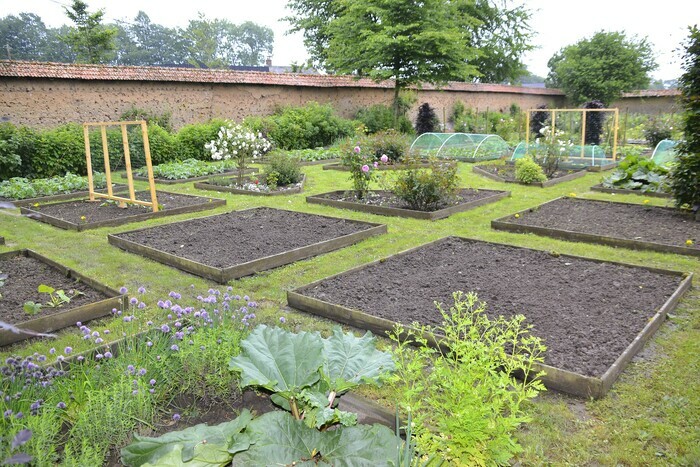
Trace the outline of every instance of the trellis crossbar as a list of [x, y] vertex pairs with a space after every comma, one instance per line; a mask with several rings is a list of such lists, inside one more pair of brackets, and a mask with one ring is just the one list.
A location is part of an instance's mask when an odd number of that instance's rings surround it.
[[[153, 212], [159, 212], [150, 152], [146, 120], [135, 121], [103, 122], [84, 123], [83, 127], [90, 201], [94, 201], [98, 198], [111, 200], [119, 202], [119, 207], [125, 207], [127, 203], [137, 204], [151, 207]], [[127, 127], [129, 125], [139, 125], [141, 128], [143, 144], [149, 184], [151, 201], [136, 200], [131, 163]], [[107, 137], [107, 128], [111, 126], [119, 126], [121, 130], [125, 165], [126, 170], [129, 198], [113, 195], [112, 180]], [[89, 135], [90, 127], [96, 127], [100, 128], [107, 188], [107, 194], [95, 192], [92, 168], [92, 161]]]

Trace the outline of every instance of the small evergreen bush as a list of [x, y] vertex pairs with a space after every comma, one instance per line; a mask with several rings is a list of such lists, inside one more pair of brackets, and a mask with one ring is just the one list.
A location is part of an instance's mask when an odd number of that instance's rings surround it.
[[536, 182], [543, 182], [547, 180], [547, 178], [541, 166], [534, 162], [531, 157], [525, 157], [515, 161], [515, 179], [523, 183], [528, 184]]
[[225, 119], [213, 119], [205, 123], [187, 125], [181, 128], [176, 135], [176, 142], [178, 149], [178, 155], [180, 159], [197, 159], [205, 161], [211, 160], [211, 154], [204, 146], [211, 141], [217, 139], [220, 127], [227, 125]]
[[433, 108], [427, 103], [423, 103], [419, 108], [415, 127], [415, 131], [417, 135], [439, 131], [439, 120]]
[[276, 179], [276, 185], [283, 186], [295, 184], [301, 181], [302, 176], [300, 168], [300, 162], [298, 158], [288, 156], [280, 152], [276, 152], [268, 157], [268, 163], [264, 170], [262, 176], [270, 186], [269, 179], [272, 173]]

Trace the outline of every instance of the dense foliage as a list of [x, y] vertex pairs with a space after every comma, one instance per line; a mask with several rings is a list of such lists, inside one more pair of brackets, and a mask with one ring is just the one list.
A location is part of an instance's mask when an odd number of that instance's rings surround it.
[[453, 162], [441, 160], [430, 160], [430, 168], [419, 168], [415, 164], [422, 161], [418, 160], [409, 161], [409, 169], [398, 172], [392, 181], [390, 188], [393, 194], [406, 203], [412, 210], [429, 211], [437, 209], [455, 197], [458, 189], [457, 165]]
[[433, 108], [428, 103], [424, 103], [419, 107], [415, 127], [416, 135], [422, 135], [420, 134], [439, 131], [440, 127], [439, 120]]
[[646, 140], [648, 145], [652, 148], [656, 148], [659, 142], [663, 140], [672, 138], [672, 130], [659, 118], [651, 118], [650, 120], [643, 130], [644, 139]]
[[274, 189], [272, 185], [277, 186], [284, 186], [296, 184], [301, 181], [302, 175], [300, 167], [300, 160], [295, 157], [291, 157], [278, 152], [271, 155], [267, 158], [265, 167], [262, 175], [267, 185]]
[[647, 39], [628, 38], [623, 32], [609, 32], [599, 31], [589, 38], [585, 38], [574, 44], [564, 47], [549, 60], [548, 65], [550, 70], [546, 85], [562, 89], [570, 100], [577, 104], [591, 100], [598, 100], [607, 105], [621, 96], [622, 92], [648, 88], [650, 81], [649, 72], [653, 71], [657, 66], [654, 60], [652, 48]]
[[[521, 59], [524, 53], [531, 49], [532, 31], [528, 24], [532, 14], [524, 5], [512, 6], [506, 3], [489, 0], [446, 2], [424, 2], [419, 5], [409, 2], [390, 1], [378, 2], [340, 2], [324, 0], [291, 0], [287, 5], [293, 14], [286, 19], [292, 26], [291, 31], [303, 33], [305, 45], [311, 57], [311, 61], [320, 67], [332, 70], [336, 65], [331, 43], [338, 38], [338, 19], [357, 15], [349, 6], [353, 3], [360, 3], [359, 8], [366, 8], [367, 18], [375, 22], [376, 27], [382, 24], [387, 26], [384, 36], [376, 36], [376, 44], [397, 49], [411, 49], [418, 63], [439, 50], [442, 46], [436, 42], [426, 43], [422, 34], [432, 31], [441, 35], [454, 21], [455, 33], [461, 34], [461, 47], [455, 49], [468, 64], [471, 71], [456, 78], [462, 80], [472, 78], [484, 82], [495, 82], [514, 81], [526, 72]], [[406, 29], [404, 25], [411, 25], [410, 9], [422, 11], [416, 14], [427, 15], [419, 21], [421, 32]], [[348, 39], [353, 43], [364, 40], [364, 36], [352, 37], [350, 33], [343, 35], [341, 30], [342, 40]], [[388, 18], [384, 16], [385, 9], [395, 9], [396, 17]], [[366, 72], [371, 67], [361, 66], [356, 70]], [[440, 63], [439, 55], [435, 55], [435, 64]], [[411, 45], [414, 33], [418, 41]], [[440, 10], [437, 16], [432, 11], [436, 8]]]
[[[66, 173], [66, 176], [30, 180], [26, 178], [16, 177], [4, 181], [0, 181], [0, 197], [14, 200], [18, 200], [73, 192], [78, 191], [84, 191], [88, 189], [88, 182], [86, 177]], [[104, 174], [97, 173], [93, 173], [93, 186], [97, 189], [106, 187], [106, 179]]]
[[406, 156], [410, 143], [410, 139], [406, 135], [394, 130], [387, 130], [360, 137], [357, 141], [359, 146], [363, 148], [363, 153], [371, 157], [373, 161], [378, 161], [385, 155], [391, 163], [395, 163], [400, 161]]
[[413, 131], [410, 121], [404, 114], [400, 115], [398, 122], [395, 121], [394, 112], [390, 107], [380, 104], [376, 104], [369, 107], [360, 109], [357, 113], [355, 118], [360, 121], [364, 125], [366, 132], [370, 134], [385, 130], [394, 129], [405, 133], [409, 133]]
[[[221, 173], [232, 170], [235, 166], [234, 161], [226, 160], [216, 163], [206, 162], [195, 159], [187, 159], [181, 162], [171, 162], [152, 166], [154, 178], [172, 180], [179, 180]], [[138, 176], [147, 176], [147, 171], [144, 167], [134, 172]]]
[[668, 178], [668, 168], [657, 164], [652, 160], [636, 156], [627, 156], [611, 174], [603, 179], [602, 185], [607, 188], [613, 188], [633, 190], [638, 190], [642, 192], [656, 192], [663, 193], [669, 191]]
[[20, 60], [50, 61], [71, 63], [77, 61], [122, 65], [151, 65], [155, 66], [172, 65], [218, 68], [238, 65], [253, 66], [263, 65], [266, 58], [272, 54], [273, 32], [270, 28], [247, 21], [240, 24], [234, 24], [225, 19], [208, 19], [202, 15], [190, 20], [186, 28], [171, 28], [153, 23], [142, 10], [131, 21], [118, 21], [113, 24], [103, 24], [104, 9], [94, 13], [89, 13], [84, 2], [76, 1], [66, 11], [74, 22], [75, 27], [48, 28], [35, 13], [21, 13], [0, 18], [0, 43], [9, 48], [12, 59]]
[[530, 157], [524, 157], [515, 161], [515, 179], [523, 183], [528, 184], [538, 182], [543, 182], [547, 180], [547, 177], [542, 167], [538, 164]]
[[[584, 136], [586, 145], [600, 145], [604, 122], [606, 116], [604, 112], [587, 112], [586, 117], [585, 135]], [[584, 103], [583, 108], [586, 109], [604, 109], [605, 105], [600, 100], [595, 100]]]
[[[530, 132], [537, 137], [541, 134], [541, 130], [545, 127], [549, 118], [550, 118], [551, 112], [539, 111], [537, 112], [532, 112], [530, 118]], [[537, 107], [537, 109], [547, 109], [547, 105], [543, 104]]]
[[684, 72], [679, 81], [682, 96], [681, 101], [685, 111], [684, 118], [684, 125], [685, 139], [678, 147], [679, 154], [677, 166], [673, 170], [671, 176], [671, 188], [678, 207], [688, 206], [699, 216], [700, 208], [700, 30], [694, 25], [689, 31], [683, 62]]
[[[536, 363], [542, 363], [545, 347], [540, 339], [530, 334], [531, 325], [525, 325], [525, 316], [517, 315], [509, 319], [499, 316], [490, 319], [485, 312], [486, 305], [473, 293], [465, 294], [458, 292], [454, 294], [454, 304], [447, 309], [437, 305], [443, 319], [442, 325], [434, 328], [420, 326], [407, 328], [397, 325], [389, 337], [397, 344], [394, 354], [397, 368], [392, 380], [401, 410], [410, 413], [413, 421], [412, 431], [419, 453], [434, 453], [454, 465], [508, 465], [509, 459], [522, 450], [515, 438], [515, 432], [521, 424], [530, 420], [525, 407], [526, 401], [534, 398], [545, 388], [537, 378]], [[428, 334], [436, 335], [439, 347], [429, 346], [426, 338]], [[514, 374], [525, 375], [525, 380], [516, 380]]]

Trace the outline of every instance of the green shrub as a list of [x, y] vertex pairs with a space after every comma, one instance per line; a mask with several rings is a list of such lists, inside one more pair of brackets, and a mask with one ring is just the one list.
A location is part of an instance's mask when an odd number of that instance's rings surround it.
[[300, 168], [300, 162], [298, 158], [285, 155], [278, 152], [269, 156], [267, 165], [263, 171], [263, 177], [265, 177], [266, 183], [270, 185], [269, 181], [270, 175], [274, 173], [276, 178], [276, 184], [279, 186], [291, 185], [299, 182], [302, 176]]
[[614, 172], [613, 172], [602, 181], [603, 186], [609, 188], [614, 188], [636, 190], [643, 192], [669, 192], [668, 179], [668, 169], [662, 166], [656, 164], [653, 160], [631, 155], [622, 160]]
[[[162, 127], [155, 123], [148, 125], [148, 137], [152, 164], [157, 165], [175, 161], [180, 159], [179, 154], [177, 138]], [[134, 127], [135, 132], [130, 137], [130, 151], [133, 147], [139, 155], [139, 160], [143, 160], [142, 164], [138, 165], [138, 167], [145, 165], [145, 154], [143, 151], [143, 140], [140, 128]]]
[[[434, 210], [454, 197], [457, 191], [458, 178], [456, 164], [435, 159], [430, 161], [430, 169], [417, 168], [415, 164], [407, 170], [398, 172], [390, 188], [392, 192], [412, 209], [426, 211]], [[421, 162], [420, 158], [412, 162]]]
[[[525, 401], [535, 398], [544, 387], [534, 366], [542, 363], [545, 348], [540, 339], [532, 335], [523, 315], [517, 315], [509, 319], [503, 317], [489, 318], [485, 312], [486, 306], [474, 293], [465, 294], [458, 292], [453, 295], [454, 304], [448, 311], [437, 305], [444, 321], [437, 328], [396, 326], [389, 336], [396, 345], [394, 356], [396, 367], [391, 383], [403, 415], [410, 411], [412, 422], [412, 435], [418, 452], [434, 454], [452, 465], [507, 465], [512, 457], [521, 450], [514, 433], [530, 418], [525, 411]], [[426, 335], [445, 336], [438, 339], [439, 348], [428, 345]], [[514, 374], [525, 375], [525, 380], [516, 380]]]
[[643, 131], [644, 137], [651, 148], [656, 148], [659, 142], [665, 139], [671, 139], [672, 135], [672, 131], [661, 118], [652, 118]]
[[410, 120], [404, 115], [400, 115], [397, 126], [394, 123], [394, 112], [391, 107], [380, 104], [376, 104], [368, 108], [358, 110], [355, 118], [361, 122], [365, 127], [367, 134], [373, 134], [382, 131], [393, 129], [405, 133], [412, 133], [413, 129]]
[[196, 159], [206, 161], [211, 160], [211, 152], [205, 149], [205, 144], [217, 138], [220, 127], [227, 125], [225, 119], [213, 119], [205, 123], [187, 125], [181, 128], [176, 135], [177, 152], [180, 159]]
[[82, 126], [75, 124], [68, 124], [56, 128], [40, 132], [35, 155], [32, 160], [32, 168], [31, 173], [36, 177], [42, 178], [49, 177], [62, 173], [69, 172], [82, 175], [86, 174], [86, 157]]
[[528, 184], [536, 182], [543, 182], [547, 180], [547, 178], [541, 166], [534, 162], [531, 157], [525, 157], [515, 161], [515, 179], [523, 183]]
[[359, 146], [363, 148], [363, 153], [379, 161], [382, 155], [386, 155], [391, 162], [397, 162], [403, 160], [407, 154], [410, 143], [409, 139], [406, 135], [394, 130], [386, 130], [371, 135], [367, 135], [359, 139]]
[[285, 107], [271, 116], [264, 118], [262, 122], [263, 127], [260, 131], [265, 134], [281, 149], [303, 149], [320, 147], [329, 145], [340, 138], [354, 134], [354, 125], [353, 121], [341, 118], [334, 114], [333, 107], [329, 104], [322, 105], [315, 102], [310, 102], [303, 107]]
[[22, 161], [21, 157], [18, 153], [18, 142], [15, 136], [17, 129], [11, 123], [0, 124], [0, 180], [4, 180], [21, 175], [21, 171]]
[[418, 136], [424, 133], [430, 133], [438, 131], [440, 126], [439, 120], [433, 108], [427, 103], [423, 103], [419, 108], [415, 126], [415, 131]]

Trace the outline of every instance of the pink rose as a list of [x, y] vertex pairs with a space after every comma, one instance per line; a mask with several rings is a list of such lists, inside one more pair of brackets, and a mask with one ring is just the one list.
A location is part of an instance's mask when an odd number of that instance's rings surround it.
[[368, 165], [366, 165], [366, 164], [362, 166], [361, 170], [366, 173], [367, 171], [368, 173], [370, 169]]
[[388, 158], [386, 154], [383, 154], [380, 159], [382, 163], [386, 163], [388, 162]]
[[378, 168], [378, 164], [379, 166], [378, 162], [375, 161], [373, 164], [374, 166], [374, 168]]
[[358, 146], [357, 145], [354, 149], [354, 152], [358, 154], [361, 152], [361, 148]]

